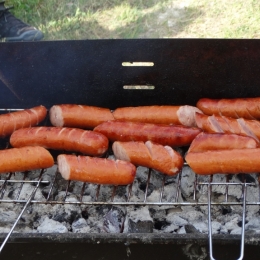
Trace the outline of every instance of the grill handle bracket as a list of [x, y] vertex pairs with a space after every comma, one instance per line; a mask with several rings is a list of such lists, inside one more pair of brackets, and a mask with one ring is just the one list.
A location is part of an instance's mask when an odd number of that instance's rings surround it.
[[[246, 207], [246, 201], [247, 187], [247, 183], [242, 183], [242, 194], [243, 200], [242, 223], [241, 238], [240, 247], [240, 255], [238, 259], [236, 260], [242, 260], [244, 256], [244, 247], [245, 231], [245, 227]], [[206, 185], [208, 185], [208, 190], [207, 188], [208, 196], [208, 231], [209, 247], [210, 259], [212, 260], [216, 260], [213, 256], [213, 251], [212, 232], [211, 212], [211, 197], [212, 185], [214, 185], [215, 184], [210, 182]]]

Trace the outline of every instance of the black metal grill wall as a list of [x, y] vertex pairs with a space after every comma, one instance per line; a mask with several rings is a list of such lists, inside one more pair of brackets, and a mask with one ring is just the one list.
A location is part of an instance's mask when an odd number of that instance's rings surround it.
[[[26, 108], [42, 104], [50, 108], [53, 104], [68, 103], [74, 103], [108, 107], [112, 109], [122, 106], [131, 106], [157, 104], [187, 104], [194, 105], [200, 97], [216, 98], [249, 97], [260, 96], [260, 40], [186, 39], [135, 39], [133, 40], [99, 40], [24, 42], [14, 43], [0, 43], [0, 108]], [[122, 62], [153, 62], [154, 66], [122, 66]], [[124, 85], [142, 85], [154, 86], [154, 89], [123, 89]]]

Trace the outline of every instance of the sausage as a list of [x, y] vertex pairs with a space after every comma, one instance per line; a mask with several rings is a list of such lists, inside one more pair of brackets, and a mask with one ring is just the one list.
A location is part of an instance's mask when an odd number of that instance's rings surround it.
[[0, 150], [0, 173], [14, 172], [19, 171], [35, 170], [37, 169], [46, 168], [50, 167], [54, 165], [54, 161], [53, 158], [49, 152], [45, 149], [41, 147], [35, 146], [36, 147], [25, 146], [27, 147], [18, 148], [14, 148], [2, 150]]
[[98, 184], [123, 185], [127, 185], [132, 183], [135, 177], [136, 173], [136, 167], [132, 164], [128, 162], [117, 160], [116, 161], [108, 159], [91, 157], [86, 156], [82, 156], [68, 155], [62, 154], [57, 156], [58, 169], [62, 176], [66, 180], [73, 180], [77, 181], [88, 182]]
[[258, 97], [256, 98], [247, 98], [225, 99], [213, 99], [203, 98], [198, 101], [196, 105], [204, 114], [209, 115], [220, 115], [235, 118], [256, 119], [260, 119], [260, 98]]
[[209, 133], [219, 133], [236, 134], [240, 135], [249, 136], [253, 138], [258, 142], [259, 142], [260, 136], [260, 122], [256, 120], [247, 120], [242, 118], [236, 119], [228, 117], [212, 115], [213, 116], [209, 116], [202, 114], [196, 113], [195, 118], [198, 127]]
[[117, 108], [113, 113], [114, 118], [117, 120], [136, 122], [140, 122], [160, 124], [168, 124], [183, 125], [191, 127], [196, 126], [195, 121], [195, 112], [203, 113], [197, 108], [192, 106], [184, 105], [186, 106], [149, 106], [129, 107]]
[[149, 167], [168, 175], [174, 175], [178, 173], [181, 169], [183, 165], [183, 160], [180, 154], [179, 154], [170, 147], [168, 146], [163, 146], [159, 144], [156, 144], [150, 141], [145, 142], [121, 142], [117, 141], [112, 144], [112, 149], [116, 158], [122, 160], [128, 161], [138, 166], [142, 166]]
[[250, 137], [246, 136], [243, 136], [235, 134], [211, 134], [203, 132], [196, 136], [196, 137], [191, 144], [189, 149], [188, 152], [202, 152], [210, 150], [215, 150], [236, 149], [241, 149], [246, 148], [244, 149], [257, 148], [258, 146], [258, 142], [254, 139]]
[[192, 153], [194, 152], [187, 153], [186, 158], [185, 156], [186, 161], [193, 171], [197, 174], [203, 174], [201, 175], [210, 174], [214, 174], [221, 173], [225, 174], [229, 173], [231, 174], [246, 173], [252, 173], [260, 171], [260, 148], [254, 148], [252, 149], [236, 149], [228, 150], [212, 151], [200, 152]]
[[14, 131], [18, 129], [23, 128], [34, 126], [44, 120], [47, 114], [47, 109], [43, 106], [39, 106], [29, 109], [3, 114], [0, 115], [0, 137], [5, 137], [11, 135]]
[[114, 118], [111, 111], [108, 109], [99, 107], [82, 105], [68, 104], [63, 104], [61, 105], [55, 105], [51, 107], [49, 113], [51, 122], [53, 126], [64, 127], [62, 126], [70, 127], [74, 127], [86, 129], [92, 129], [96, 126], [106, 121], [113, 120]]
[[101, 133], [108, 137], [112, 141], [141, 141], [145, 142], [148, 141], [152, 141], [159, 144], [171, 146], [182, 146], [189, 145], [192, 141], [201, 131], [200, 129], [194, 127], [192, 128], [183, 126], [169, 125], [157, 124], [153, 124], [137, 122], [131, 122], [119, 121], [116, 120], [112, 121], [108, 121], [101, 124], [94, 128], [94, 131]]
[[71, 151], [78, 152], [89, 155], [99, 156], [105, 153], [108, 148], [109, 141], [104, 135], [93, 131], [74, 128], [48, 127], [34, 127], [30, 128], [19, 129], [12, 134], [10, 138], [10, 142], [13, 147], [21, 147], [29, 145], [34, 146], [41, 146], [49, 149]]

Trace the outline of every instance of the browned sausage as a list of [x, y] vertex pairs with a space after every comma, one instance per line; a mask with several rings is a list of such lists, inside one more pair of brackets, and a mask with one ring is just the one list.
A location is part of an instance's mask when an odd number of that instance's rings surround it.
[[114, 160], [84, 156], [67, 155], [61, 154], [63, 155], [59, 155], [57, 159], [59, 171], [65, 180], [73, 180], [93, 183], [98, 184], [124, 185], [132, 183], [135, 177], [136, 171], [136, 167], [132, 164], [128, 162], [118, 160], [114, 161]]
[[250, 137], [246, 136], [243, 136], [235, 134], [217, 134], [219, 133], [214, 134], [204, 133], [203, 132], [196, 136], [196, 137], [191, 144], [189, 149], [188, 152], [202, 152], [210, 150], [221, 150], [230, 149], [257, 148], [258, 146], [258, 142], [254, 139]]
[[47, 109], [43, 106], [38, 106], [33, 108], [20, 111], [18, 111], [0, 115], [0, 137], [4, 137], [10, 135], [16, 130], [22, 128], [24, 128], [34, 126], [43, 121], [46, 116], [47, 112]]
[[174, 175], [178, 173], [181, 169], [183, 165], [183, 160], [181, 156], [169, 146], [163, 146], [159, 144], [156, 144], [150, 141], [145, 142], [121, 142], [117, 141], [113, 143], [112, 147], [114, 154], [117, 159], [128, 161], [135, 165], [148, 167], [159, 171], [162, 173], [169, 175]]
[[41, 146], [47, 148], [47, 149], [62, 150], [79, 152], [88, 155], [99, 156], [105, 153], [108, 148], [108, 139], [102, 134], [96, 132], [74, 128], [48, 127], [32, 127], [18, 130], [13, 133], [10, 138], [10, 142], [13, 147], [21, 147], [29, 145], [34, 146]]
[[2, 150], [0, 152], [0, 173], [14, 172], [19, 171], [23, 171], [32, 170], [50, 167], [54, 165], [54, 161], [53, 158], [49, 152], [45, 149], [41, 147], [35, 146], [36, 147], [25, 146], [27, 147], [18, 148], [14, 148]]
[[86, 129], [92, 129], [103, 122], [114, 119], [112, 112], [108, 109], [99, 107], [82, 105], [66, 104], [56, 105], [52, 106], [49, 112], [52, 125], [60, 127], [65, 126], [70, 127], [74, 127]]
[[230, 173], [234, 174], [243, 173], [252, 173], [260, 171], [260, 148], [254, 149], [235, 149], [231, 150], [211, 151], [193, 153], [187, 153], [186, 158], [185, 158], [187, 162], [193, 171], [198, 174], [210, 174], [225, 173], [223, 174]]
[[144, 142], [149, 140], [159, 144], [173, 146], [182, 146], [189, 145], [192, 141], [201, 131], [200, 129], [196, 128], [191, 128], [183, 126], [169, 125], [157, 124], [153, 124], [137, 122], [127, 122], [114, 120], [105, 122], [94, 128], [94, 131], [99, 132], [103, 134], [108, 137], [111, 141], [142, 141]]
[[129, 107], [117, 108], [113, 113], [114, 118], [117, 120], [136, 122], [152, 123], [159, 124], [172, 124], [190, 126], [188, 127], [196, 126], [195, 121], [195, 112], [202, 112], [198, 108], [191, 106], [186, 105], [184, 106], [149, 106]]
[[242, 118], [236, 119], [228, 117], [220, 116], [207, 116], [202, 114], [196, 113], [195, 117], [198, 127], [209, 133], [221, 133], [236, 134], [249, 136], [253, 138], [258, 142], [259, 142], [260, 138], [260, 122], [256, 120], [247, 120]]
[[204, 114], [209, 115], [220, 115], [235, 118], [256, 119], [260, 119], [260, 98], [258, 97], [256, 98], [248, 98], [226, 99], [212, 99], [204, 98], [200, 99], [197, 103], [197, 106]]

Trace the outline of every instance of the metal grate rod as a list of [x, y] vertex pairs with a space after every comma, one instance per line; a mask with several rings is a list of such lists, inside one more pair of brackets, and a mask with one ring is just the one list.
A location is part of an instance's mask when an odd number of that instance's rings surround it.
[[8, 177], [7, 177], [1, 187], [1, 192], [0, 199], [3, 199], [5, 191], [6, 191], [6, 188], [8, 180], [10, 180], [11, 177], [13, 173], [9, 173]]
[[42, 173], [41, 171], [41, 175], [38, 181], [36, 186], [32, 192], [26, 203], [23, 208], [21, 212], [17, 218], [15, 222], [7, 235], [0, 248], [0, 253], [1, 253], [4, 247], [12, 233], [17, 224], [27, 207], [28, 206], [35, 195], [38, 188], [41, 182], [42, 177]]
[[182, 170], [179, 172], [177, 179], [178, 177], [177, 182], [177, 186], [175, 198], [175, 202], [178, 202], [179, 195], [181, 182]]
[[144, 198], [144, 202], [146, 202], [147, 198], [148, 190], [150, 181], [151, 173], [152, 169], [150, 167], [148, 170], [148, 174], [146, 186], [145, 194]]
[[16, 198], [16, 200], [18, 200], [22, 189], [24, 185], [24, 180], [25, 180], [27, 176], [27, 172], [25, 172], [23, 177], [23, 181], [21, 183], [19, 189], [18, 187], [18, 192]]
[[162, 184], [160, 194], [160, 202], [162, 202], [162, 199], [164, 191], [164, 187], [165, 183], [166, 175], [163, 175], [162, 182]]

